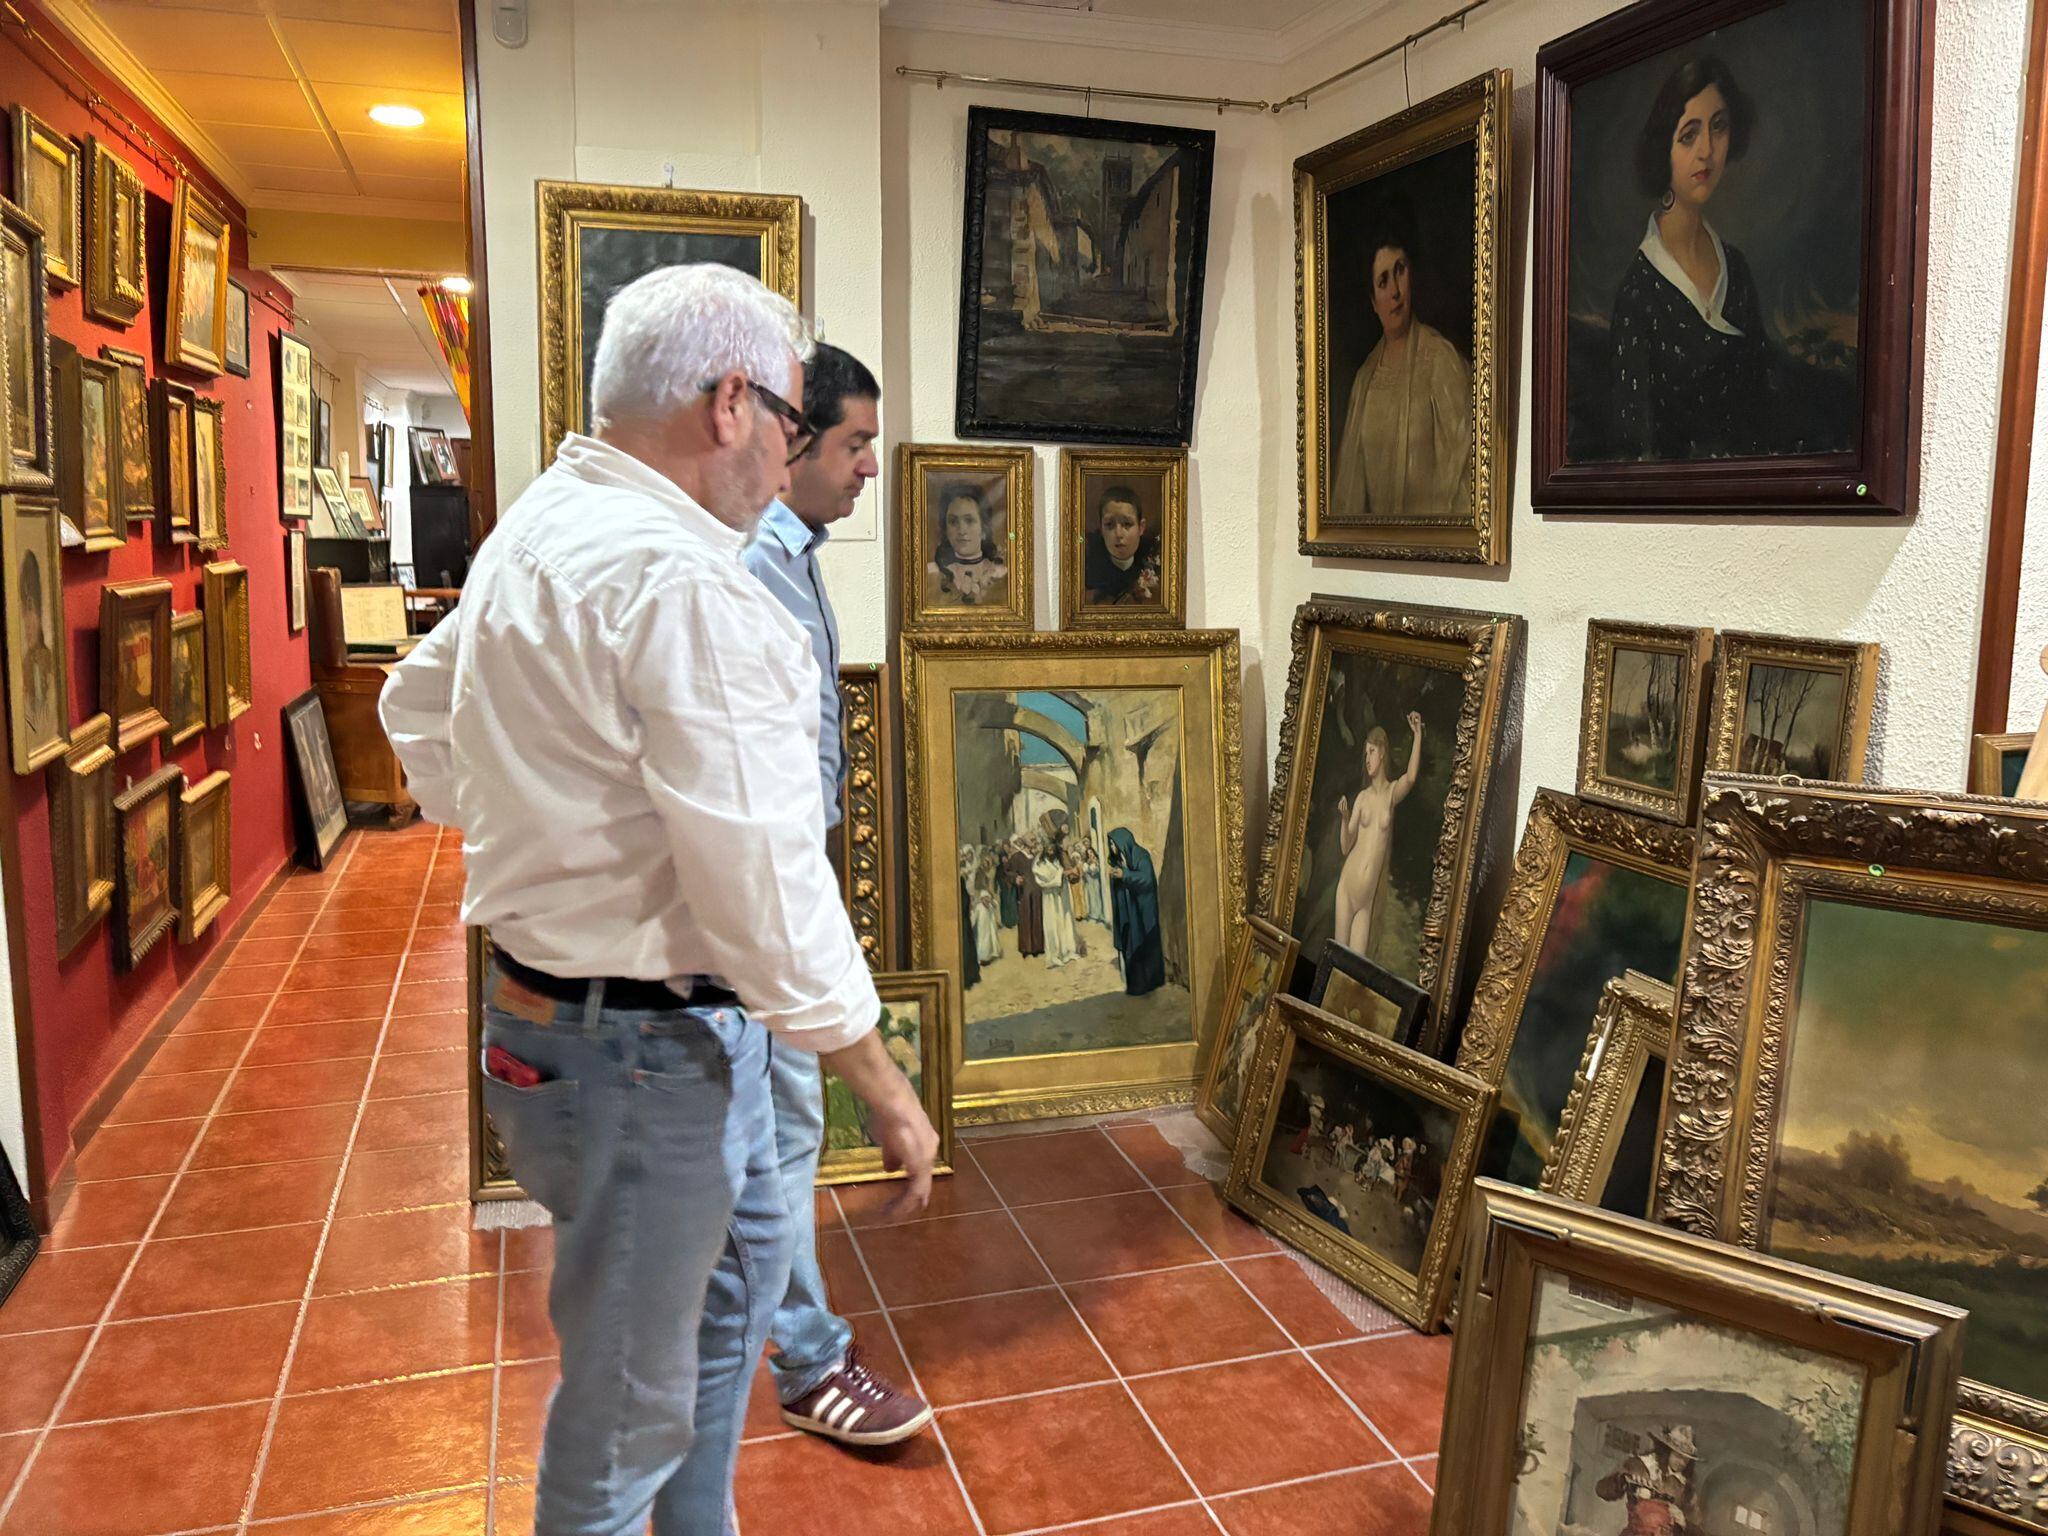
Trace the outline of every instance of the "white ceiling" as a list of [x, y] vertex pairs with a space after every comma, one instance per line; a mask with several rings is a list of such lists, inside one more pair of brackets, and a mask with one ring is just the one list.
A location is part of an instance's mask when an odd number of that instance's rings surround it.
[[[246, 206], [391, 217], [461, 218], [465, 123], [456, 0], [50, 0], [51, 17], [187, 140]], [[384, 128], [367, 117], [370, 106], [387, 101], [415, 107], [428, 119], [419, 129]]]
[[281, 269], [274, 273], [293, 290], [298, 331], [310, 332], [309, 340], [330, 359], [348, 355], [358, 358], [363, 371], [393, 391], [453, 395], [452, 380], [432, 336], [417, 290], [420, 280]]

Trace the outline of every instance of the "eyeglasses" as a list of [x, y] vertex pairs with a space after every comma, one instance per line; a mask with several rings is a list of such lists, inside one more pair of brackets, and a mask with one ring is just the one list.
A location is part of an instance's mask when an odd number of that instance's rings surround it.
[[[746, 386], [768, 410], [789, 428], [789, 452], [785, 463], [792, 465], [806, 453], [819, 434], [817, 429], [800, 409], [778, 394], [750, 378], [745, 378]], [[705, 382], [702, 388], [707, 392], [716, 389], [720, 380], [713, 379]]]

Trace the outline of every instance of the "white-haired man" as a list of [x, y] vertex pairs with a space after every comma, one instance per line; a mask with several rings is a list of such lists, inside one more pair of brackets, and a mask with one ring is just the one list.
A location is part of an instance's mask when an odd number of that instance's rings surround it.
[[485, 1097], [519, 1179], [557, 1222], [550, 1302], [563, 1368], [543, 1439], [536, 1517], [541, 1536], [619, 1536], [653, 1518], [656, 1536], [701, 1536], [731, 1529], [731, 1489], [748, 1387], [787, 1279], [791, 1222], [779, 1176], [768, 1076], [769, 1036], [819, 1053], [872, 1110], [871, 1129], [890, 1163], [907, 1170], [906, 1213], [927, 1201], [937, 1135], [874, 1031], [880, 1006], [823, 853], [816, 668], [803, 631], [741, 564], [742, 549], [812, 433], [797, 407], [810, 338], [795, 309], [749, 277], [716, 265], [657, 270], [622, 289], [608, 305], [591, 384], [592, 435], [571, 435], [480, 551], [459, 607], [393, 674], [382, 697], [383, 720], [426, 815], [464, 830], [466, 922], [490, 925], [497, 950], [485, 988]]

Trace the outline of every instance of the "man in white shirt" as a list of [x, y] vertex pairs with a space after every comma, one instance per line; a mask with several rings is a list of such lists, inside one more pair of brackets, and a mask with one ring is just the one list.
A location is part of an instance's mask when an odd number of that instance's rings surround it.
[[787, 1280], [792, 1225], [779, 1174], [768, 1075], [769, 1037], [817, 1053], [871, 1108], [870, 1128], [890, 1165], [909, 1173], [899, 1207], [909, 1215], [928, 1200], [937, 1135], [874, 1031], [880, 1005], [826, 860], [816, 750], [818, 674], [802, 629], [740, 563], [755, 524], [813, 434], [796, 406], [810, 338], [794, 308], [750, 278], [718, 265], [661, 269], [621, 289], [608, 306], [591, 382], [592, 436], [571, 435], [479, 552], [457, 611], [393, 671], [381, 717], [426, 816], [464, 830], [465, 922], [490, 926], [497, 951], [485, 984], [485, 1100], [522, 1183], [557, 1221], [550, 1303], [563, 1368], [542, 1444], [536, 1519], [541, 1536], [617, 1536], [653, 1517], [656, 1536], [731, 1532], [731, 1482], [750, 1379]]

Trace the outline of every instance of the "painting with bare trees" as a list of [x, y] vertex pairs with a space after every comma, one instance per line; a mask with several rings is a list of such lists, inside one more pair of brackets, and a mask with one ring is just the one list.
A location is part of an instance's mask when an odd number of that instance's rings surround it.
[[1682, 656], [1671, 651], [1618, 647], [1614, 650], [1604, 768], [1607, 776], [1658, 790], [1675, 790], [1679, 772], [1679, 741], [1686, 680]]
[[1829, 780], [1841, 777], [1843, 770], [1835, 755], [1842, 728], [1845, 682], [1840, 672], [1761, 663], [1751, 666], [1746, 685], [1737, 772], [1771, 775], [1791, 774], [1803, 778]]

